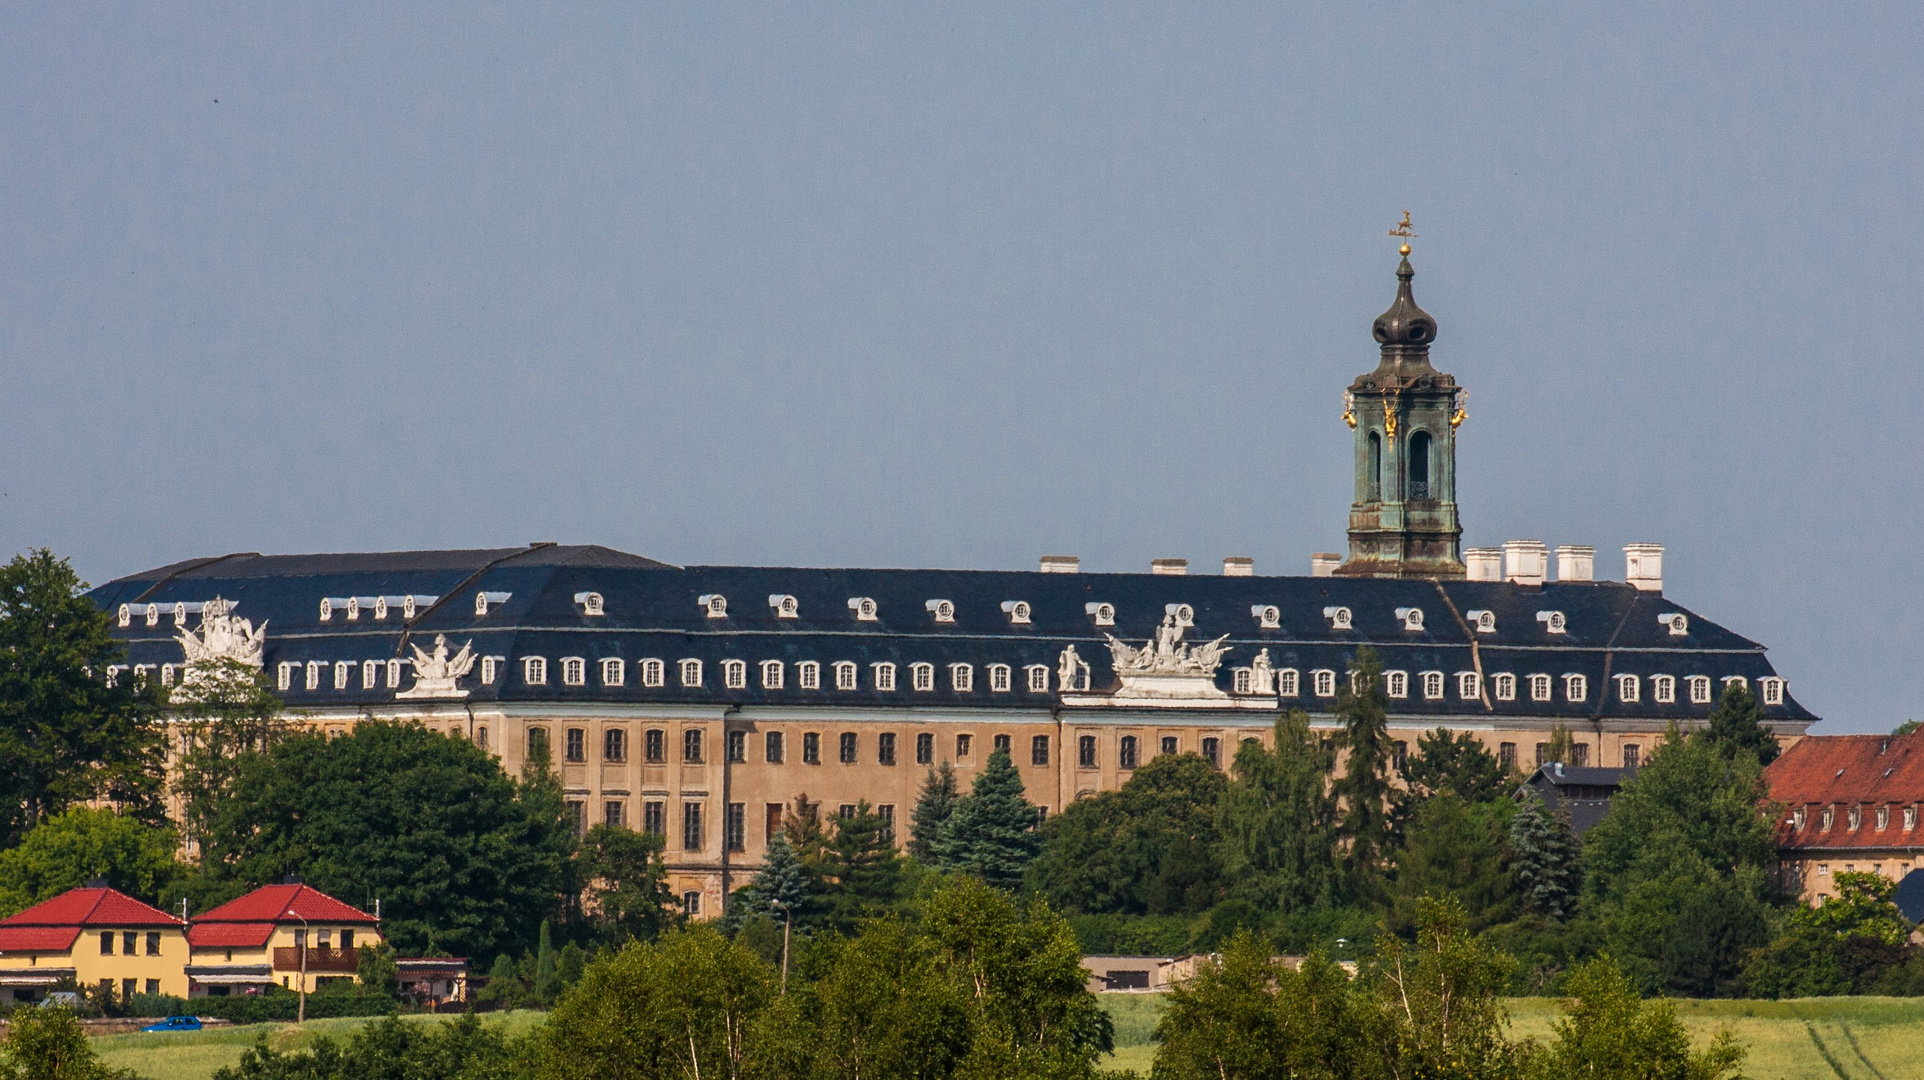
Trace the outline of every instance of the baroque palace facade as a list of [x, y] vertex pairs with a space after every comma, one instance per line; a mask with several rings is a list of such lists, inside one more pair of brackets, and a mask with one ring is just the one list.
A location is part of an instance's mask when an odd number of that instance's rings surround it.
[[1149, 573], [1082, 573], [1073, 557], [1045, 557], [1036, 572], [676, 566], [598, 546], [275, 556], [246, 553], [190, 560], [106, 583], [92, 597], [115, 617], [133, 675], [177, 682], [196, 659], [233, 658], [262, 667], [298, 721], [337, 733], [364, 719], [409, 719], [486, 747], [511, 772], [546, 744], [579, 824], [601, 822], [662, 833], [673, 884], [691, 913], [711, 917], [754, 870], [782, 814], [802, 794], [832, 814], [865, 800], [903, 827], [928, 767], [950, 761], [964, 787], [997, 747], [1009, 750], [1032, 801], [1053, 812], [1081, 795], [1115, 788], [1156, 754], [1195, 752], [1223, 767], [1244, 740], [1268, 740], [1278, 711], [1301, 707], [1318, 727], [1334, 728], [1338, 688], [1362, 644], [1382, 655], [1394, 737], [1407, 744], [1436, 727], [1472, 732], [1505, 761], [1528, 770], [1559, 723], [1574, 735], [1579, 764], [1634, 765], [1673, 723], [1701, 722], [1726, 682], [1742, 679], [1756, 691], [1780, 737], [1795, 738], [1817, 719], [1794, 700], [1758, 645], [1665, 597], [1659, 546], [1630, 545], [1624, 582], [1594, 580], [1592, 548], [1556, 548], [1530, 540], [1462, 551], [1455, 495], [1455, 434], [1464, 417], [1460, 388], [1428, 360], [1436, 323], [1414, 303], [1406, 246], [1394, 305], [1374, 322], [1381, 362], [1345, 395], [1356, 460], [1349, 556], [1314, 555], [1310, 576], [1257, 576], [1249, 559], [1224, 559], [1221, 574], [1188, 574], [1180, 560], [1157, 560]]

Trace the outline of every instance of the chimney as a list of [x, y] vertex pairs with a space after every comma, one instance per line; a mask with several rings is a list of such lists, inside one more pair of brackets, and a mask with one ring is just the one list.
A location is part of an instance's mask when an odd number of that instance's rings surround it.
[[1179, 558], [1160, 558], [1151, 560], [1151, 573], [1155, 575], [1180, 576], [1187, 574], [1187, 560]]
[[1253, 559], [1248, 557], [1224, 557], [1222, 569], [1223, 576], [1246, 577], [1254, 576], [1254, 566]]
[[1641, 591], [1662, 592], [1662, 570], [1663, 546], [1655, 543], [1634, 543], [1624, 546], [1626, 564], [1625, 581]]
[[1595, 548], [1587, 545], [1558, 545], [1555, 549], [1557, 561], [1557, 578], [1558, 582], [1593, 581]]
[[1505, 542], [1502, 546], [1505, 579], [1515, 583], [1539, 586], [1543, 584], [1547, 573], [1548, 548], [1539, 540], [1512, 540]]
[[1464, 550], [1463, 555], [1466, 568], [1466, 580], [1477, 581], [1502, 581], [1501, 563], [1502, 549], [1495, 547], [1472, 547]]
[[1342, 561], [1342, 556], [1337, 553], [1320, 552], [1311, 554], [1311, 576], [1320, 578], [1333, 576], [1336, 569]]
[[1062, 573], [1073, 574], [1079, 572], [1079, 557], [1062, 555], [1043, 555], [1040, 560], [1040, 573]]

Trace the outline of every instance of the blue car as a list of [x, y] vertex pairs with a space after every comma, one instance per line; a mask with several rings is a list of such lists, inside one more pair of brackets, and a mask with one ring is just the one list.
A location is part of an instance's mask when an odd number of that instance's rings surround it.
[[198, 1031], [202, 1029], [201, 1020], [195, 1016], [182, 1016], [168, 1016], [157, 1023], [142, 1028], [142, 1032], [163, 1032]]

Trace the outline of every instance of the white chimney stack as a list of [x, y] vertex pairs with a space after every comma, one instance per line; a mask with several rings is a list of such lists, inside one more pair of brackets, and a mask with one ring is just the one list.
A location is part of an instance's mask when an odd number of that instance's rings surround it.
[[1502, 581], [1501, 561], [1503, 549], [1495, 547], [1472, 547], [1464, 550], [1463, 555], [1466, 571], [1466, 580], [1475, 581]]
[[1624, 546], [1626, 565], [1625, 581], [1641, 591], [1662, 592], [1662, 561], [1664, 549], [1662, 545], [1654, 543], [1635, 543]]
[[1253, 558], [1247, 557], [1224, 557], [1222, 572], [1224, 576], [1247, 577], [1254, 576], [1254, 568]]
[[1073, 574], [1079, 572], [1079, 557], [1060, 555], [1043, 555], [1040, 560], [1040, 573], [1066, 573]]
[[1547, 576], [1548, 548], [1540, 540], [1510, 540], [1502, 545], [1505, 580], [1521, 584], [1541, 586]]
[[1560, 545], [1555, 548], [1557, 563], [1557, 578], [1559, 582], [1593, 581], [1595, 548], [1587, 545]]
[[1186, 575], [1188, 563], [1186, 559], [1176, 558], [1152, 558], [1151, 569], [1152, 575], [1173, 576], [1179, 576]]
[[1332, 577], [1336, 569], [1342, 561], [1342, 557], [1339, 553], [1318, 552], [1311, 555], [1311, 576], [1318, 578]]

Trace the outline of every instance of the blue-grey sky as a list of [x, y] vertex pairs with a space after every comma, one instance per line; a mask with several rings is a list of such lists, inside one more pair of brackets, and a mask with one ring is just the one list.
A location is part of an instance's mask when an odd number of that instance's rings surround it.
[[1376, 362], [1368, 324], [1394, 295], [1392, 223], [1406, 206], [1416, 218], [1417, 297], [1441, 327], [1433, 360], [1472, 390], [1458, 461], [1466, 544], [1521, 537], [1598, 546], [1598, 576], [1622, 577], [1622, 543], [1664, 542], [1668, 596], [1761, 642], [1827, 731], [1879, 730], [1921, 714], [1919, 327], [1924, 17], [1913, 7], [1460, 5], [800, 5], [441, 5], [9, 6], [0, 15], [0, 554], [47, 544], [96, 582], [184, 556], [592, 541], [676, 562], [1024, 568], [1043, 552], [1079, 554], [1088, 569], [1146, 569], [1151, 557], [1254, 555], [1260, 573], [1306, 573], [1311, 551], [1343, 549], [1352, 442], [1339, 417], [1343, 386]]

